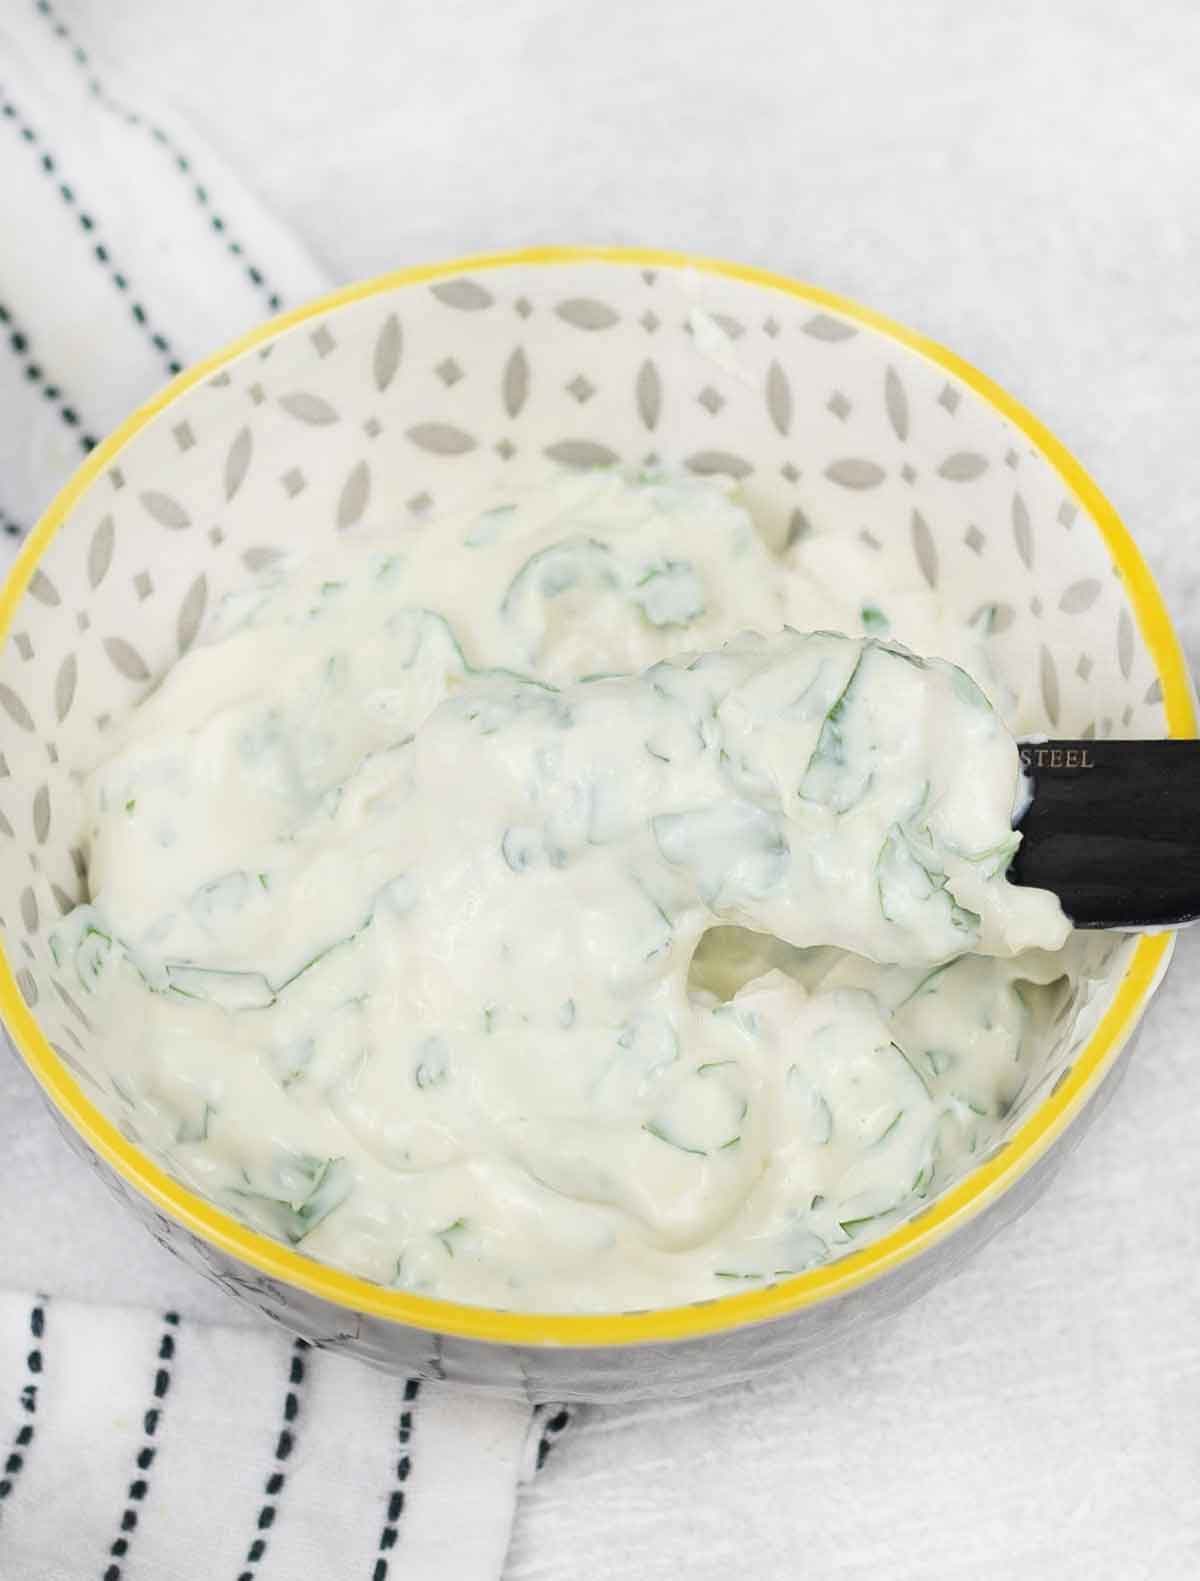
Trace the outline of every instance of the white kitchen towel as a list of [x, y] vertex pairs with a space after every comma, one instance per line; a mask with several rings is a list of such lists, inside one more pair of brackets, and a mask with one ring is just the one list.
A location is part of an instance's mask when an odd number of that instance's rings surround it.
[[[286, 1581], [303, 1576], [493, 1581], [503, 1564], [520, 1478], [535, 1471], [569, 1416], [376, 1374], [263, 1330], [195, 1324], [184, 1314], [79, 1304], [0, 1290], [0, 1581], [205, 1581], [213, 1575]], [[90, 447], [175, 372], [267, 315], [327, 288], [321, 270], [186, 126], [92, 58], [46, 0], [9, 0], [0, 23], [0, 566]], [[0, 1227], [0, 1286], [4, 1281], [4, 1230]]]
[[0, 1291], [0, 1575], [7, 1581], [293, 1581], [300, 1577], [345, 1581], [472, 1581], [499, 1576], [507, 1547], [518, 1483], [533, 1474], [568, 1421], [566, 1411], [468, 1395], [444, 1386], [388, 1377], [270, 1330], [192, 1324], [182, 1315], [105, 1307]]
[[10, 538], [29, 526], [87, 451], [174, 373], [261, 319], [329, 288], [321, 269], [185, 125], [141, 98], [138, 85], [121, 83], [74, 38], [48, 0], [10, 0], [0, 15], [0, 516]]

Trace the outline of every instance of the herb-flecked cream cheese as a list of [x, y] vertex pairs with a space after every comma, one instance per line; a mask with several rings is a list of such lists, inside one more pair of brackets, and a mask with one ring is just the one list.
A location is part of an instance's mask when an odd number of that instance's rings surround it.
[[258, 1228], [373, 1280], [468, 1302], [540, 1310], [611, 1310], [699, 1299], [810, 1267], [890, 1224], [964, 1169], [1037, 1073], [1033, 1030], [1065, 973], [1069, 926], [1053, 896], [1007, 884], [1020, 775], [1016, 746], [998, 711], [1014, 703], [987, 658], [987, 620], [953, 624], [927, 589], [879, 586], [868, 549], [821, 536], [776, 553], [724, 483], [604, 473], [563, 476], [494, 506], [275, 568], [221, 603], [202, 638], [123, 725], [84, 780], [89, 900], [60, 923], [52, 947], [88, 1000], [116, 1110], [171, 1171]]

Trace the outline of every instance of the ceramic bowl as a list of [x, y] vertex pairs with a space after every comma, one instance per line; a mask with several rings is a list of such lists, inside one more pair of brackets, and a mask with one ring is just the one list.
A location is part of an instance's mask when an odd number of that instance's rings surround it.
[[389, 1369], [546, 1398], [614, 1399], [698, 1389], [835, 1343], [865, 1317], [885, 1314], [939, 1278], [1030, 1199], [1105, 1095], [1170, 955], [1171, 937], [1092, 936], [1089, 986], [1062, 1009], [1038, 1084], [1009, 1115], [1005, 1136], [971, 1173], [877, 1241], [775, 1286], [683, 1307], [591, 1317], [497, 1312], [377, 1287], [262, 1237], [169, 1177], [145, 1151], [99, 1072], [87, 1017], [47, 951], [49, 925], [81, 896], [81, 861], [69, 808], [69, 774], [192, 641], [214, 600], [279, 554], [432, 514], [548, 464], [656, 463], [736, 477], [764, 532], [781, 544], [819, 528], [861, 537], [889, 577], [928, 584], [956, 617], [988, 607], [1001, 666], [1022, 694], [1022, 727], [1065, 737], [1194, 734], [1193, 700], [1176, 638], [1138, 550], [1082, 467], [1016, 402], [948, 351], [826, 292], [749, 269], [647, 252], [551, 250], [421, 267], [351, 287], [273, 321], [181, 376], [93, 453], [35, 529], [0, 599], [0, 1012], [69, 1140], [152, 1233], [187, 1262], [285, 1327]]

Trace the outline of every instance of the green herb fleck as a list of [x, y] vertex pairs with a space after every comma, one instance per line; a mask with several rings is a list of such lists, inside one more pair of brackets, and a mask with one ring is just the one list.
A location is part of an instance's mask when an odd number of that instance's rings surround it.
[[898, 1010], [919, 996], [927, 992], [934, 993], [939, 991], [932, 986], [947, 971], [964, 957], [959, 956], [939, 965], [925, 975], [895, 1008]]
[[500, 615], [510, 619], [517, 603], [529, 587], [534, 586], [542, 598], [549, 600], [577, 586], [583, 575], [589, 572], [603, 585], [612, 586], [616, 580], [611, 569], [611, 551], [608, 545], [597, 539], [575, 536], [538, 551], [521, 566], [510, 583], [500, 603]]
[[995, 844], [979, 852], [961, 853], [966, 861], [980, 865], [991, 863], [983, 877], [987, 879], [992, 879], [1007, 871], [1022, 841], [1022, 835], [1017, 831], [1012, 831]]
[[511, 504], [494, 507], [483, 512], [463, 537], [464, 546], [473, 548], [489, 546], [495, 542], [506, 519], [515, 514], [517, 506]]
[[199, 1118], [182, 1120], [178, 1128], [176, 1138], [177, 1143], [196, 1143], [208, 1140], [210, 1119], [217, 1112], [210, 1103], [204, 1102]]
[[897, 642], [877, 642], [873, 644], [879, 651], [908, 664], [912, 667], [924, 670], [929, 668], [928, 662], [923, 658]]
[[164, 992], [176, 997], [213, 1003], [227, 1011], [270, 1008], [277, 996], [262, 973], [248, 971], [229, 971], [199, 967], [185, 962], [167, 962]]
[[953, 689], [957, 697], [969, 706], [992, 712], [992, 705], [986, 696], [972, 677], [958, 666], [949, 665]]
[[649, 1134], [664, 1143], [682, 1152], [696, 1156], [708, 1157], [706, 1149], [690, 1147], [673, 1138], [654, 1121], [650, 1121], [643, 1124], [642, 1129]]
[[94, 992], [94, 983], [99, 980], [113, 952], [113, 938], [90, 923], [84, 930], [77, 947], [75, 961], [76, 971], [81, 987], [88, 993]]
[[897, 1112], [889, 1123], [870, 1146], [880, 1146], [893, 1134], [903, 1119], [904, 1111], [902, 1110]]
[[818, 738], [797, 790], [799, 798], [827, 806], [837, 813], [848, 811], [864, 797], [871, 784], [872, 774], [854, 776], [848, 769], [847, 748], [843, 728], [865, 657], [874, 644], [866, 643], [860, 650], [841, 690], [825, 714]]
[[937, 1078], [946, 1073], [955, 1062], [955, 1056], [948, 1051], [938, 1048], [929, 1048], [924, 1051], [925, 1059], [934, 1077]]
[[444, 1039], [435, 1035], [425, 1039], [420, 1046], [419, 1057], [414, 1073], [415, 1085], [421, 1090], [443, 1085], [449, 1077], [449, 1049]]
[[873, 1214], [838, 1222], [839, 1226], [849, 1238], [854, 1239], [863, 1226], [874, 1222], [883, 1215], [880, 1214]]
[[987, 1117], [990, 1112], [988, 1108], [982, 1105], [975, 1099], [961, 1093], [952, 1095], [971, 1112], [980, 1117]]
[[455, 1251], [452, 1237], [465, 1229], [468, 1221], [462, 1216], [440, 1230], [434, 1232], [435, 1238], [439, 1240], [449, 1256], [454, 1257]]
[[900, 1056], [921, 1084], [926, 1093], [932, 1096], [928, 1083], [924, 1076], [903, 1048], [893, 1040], [890, 1045]]
[[649, 623], [657, 628], [687, 626], [705, 613], [704, 588], [691, 562], [667, 561], [648, 568], [636, 582], [633, 600]]
[[530, 828], [510, 827], [504, 833], [501, 844], [501, 853], [506, 864], [513, 873], [522, 873], [536, 865], [540, 854], [540, 843], [536, 831]]
[[248, 1189], [235, 1189], [231, 1195], [264, 1204], [278, 1234], [293, 1244], [298, 1244], [347, 1198], [353, 1187], [353, 1172], [345, 1158], [326, 1158], [299, 1157], [291, 1160], [287, 1169], [305, 1189], [300, 1192], [279, 1195]]

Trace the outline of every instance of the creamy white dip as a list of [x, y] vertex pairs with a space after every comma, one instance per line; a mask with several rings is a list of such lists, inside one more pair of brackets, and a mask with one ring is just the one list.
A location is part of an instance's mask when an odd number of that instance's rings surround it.
[[199, 644], [132, 715], [86, 783], [89, 902], [63, 920], [52, 944], [84, 992], [124, 1123], [179, 1176], [259, 1228], [374, 1280], [471, 1302], [528, 1309], [609, 1310], [697, 1299], [808, 1267], [886, 1226], [963, 1169], [1035, 1073], [1031, 1022], [1047, 1010], [1069, 927], [1053, 897], [1006, 884], [1020, 778], [1016, 745], [979, 685], [953, 663], [916, 656], [898, 636], [969, 665], [1002, 702], [985, 654], [986, 622], [951, 628], [927, 592], [871, 587], [869, 554], [822, 538], [774, 554], [725, 485], [601, 474], [565, 475], [496, 507], [276, 569], [223, 603]]

